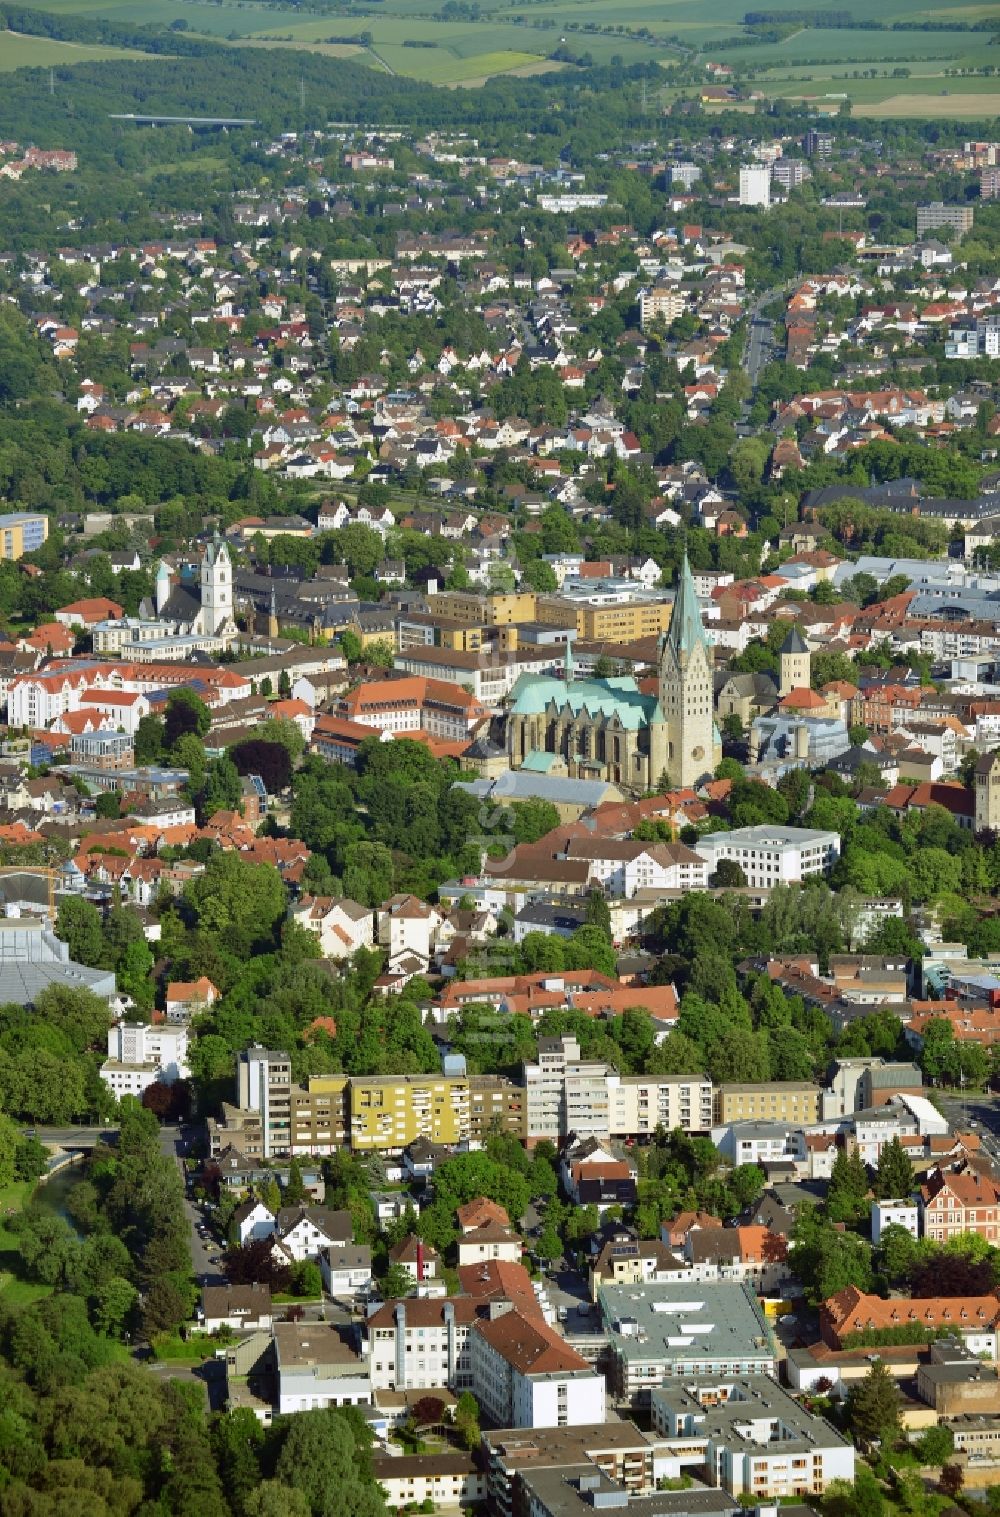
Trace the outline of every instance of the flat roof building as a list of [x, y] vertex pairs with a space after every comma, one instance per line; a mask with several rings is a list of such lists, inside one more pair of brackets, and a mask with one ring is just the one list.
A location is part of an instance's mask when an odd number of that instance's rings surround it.
[[854, 1480], [855, 1456], [853, 1446], [824, 1419], [812, 1414], [767, 1375], [739, 1377], [698, 1376], [651, 1391], [653, 1431], [667, 1440], [676, 1463], [676, 1475], [693, 1474], [722, 1489], [758, 1499], [821, 1496], [833, 1479]]
[[648, 1405], [651, 1391], [677, 1377], [693, 1374], [736, 1375], [774, 1375], [776, 1363], [775, 1345], [756, 1296], [750, 1285], [726, 1281], [685, 1285], [659, 1282], [633, 1286], [601, 1285], [596, 1298], [610, 1342], [612, 1391], [619, 1401]]

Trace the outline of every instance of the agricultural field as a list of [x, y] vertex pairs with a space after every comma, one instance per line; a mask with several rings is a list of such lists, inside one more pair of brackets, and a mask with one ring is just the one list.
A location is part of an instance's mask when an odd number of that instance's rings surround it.
[[[188, 33], [255, 47], [288, 47], [356, 60], [404, 76], [444, 86], [478, 83], [502, 73], [540, 72], [555, 66], [550, 54], [562, 45], [599, 63], [706, 58], [728, 62], [741, 71], [752, 70], [769, 94], [810, 95], [809, 83], [834, 82], [852, 72], [905, 67], [929, 80], [898, 82], [876, 97], [856, 91], [853, 79], [844, 88], [862, 109], [883, 109], [885, 100], [898, 96], [902, 113], [912, 114], [914, 100], [955, 100], [981, 92], [962, 87], [943, 97], [934, 81], [950, 69], [1000, 63], [1000, 46], [991, 46], [991, 34], [955, 30], [899, 32], [803, 27], [781, 40], [733, 45], [748, 35], [742, 21], [752, 0], [716, 0], [709, 14], [700, 0], [479, 0], [478, 19], [445, 19], [442, 0], [383, 0], [376, 14], [328, 16], [256, 0], [36, 0], [41, 9], [137, 24], [186, 22]], [[898, 0], [871, 0], [862, 9], [845, 0], [846, 10], [882, 22], [954, 19], [964, 26], [995, 17], [1000, 36], [1000, 4], [943, 3], [917, 11]], [[68, 44], [26, 38], [27, 55], [12, 51], [1, 66], [68, 61]], [[768, 9], [828, 8], [827, 0], [763, 0]], [[371, 33], [372, 50], [352, 46], [350, 38], [364, 32]], [[77, 49], [89, 56], [120, 56], [115, 50]], [[973, 101], [968, 114], [982, 113], [982, 101]], [[947, 115], [948, 109], [937, 104], [927, 113]]]
[[374, 52], [394, 72], [429, 83], [445, 85], [462, 84], [478, 78], [485, 79], [502, 73], [519, 71], [526, 66], [535, 65], [547, 61], [536, 54], [500, 50], [463, 57], [443, 48], [409, 49], [402, 46], [375, 43]]
[[73, 63], [98, 62], [110, 59], [139, 58], [147, 56], [139, 52], [110, 46], [86, 45], [4, 31], [0, 33], [0, 71], [5, 72], [28, 67], [62, 67]]

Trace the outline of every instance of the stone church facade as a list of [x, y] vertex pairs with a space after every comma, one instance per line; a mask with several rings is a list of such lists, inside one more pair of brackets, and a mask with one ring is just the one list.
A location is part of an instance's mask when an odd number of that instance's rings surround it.
[[507, 718], [507, 750], [510, 766], [576, 778], [601, 779], [637, 792], [693, 786], [710, 776], [722, 753], [713, 713], [713, 658], [704, 630], [693, 580], [685, 558], [669, 629], [660, 647], [657, 693], [644, 693], [632, 677], [574, 679], [569, 651], [564, 677], [527, 675], [518, 680], [509, 699]]

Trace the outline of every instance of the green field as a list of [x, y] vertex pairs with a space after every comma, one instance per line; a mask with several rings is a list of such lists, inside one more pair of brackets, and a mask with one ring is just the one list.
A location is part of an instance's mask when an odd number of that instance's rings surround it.
[[61, 67], [71, 64], [122, 58], [139, 58], [148, 56], [139, 52], [108, 46], [78, 44], [4, 31], [0, 33], [0, 71], [7, 72], [24, 67]]
[[537, 54], [500, 50], [463, 56], [444, 49], [407, 49], [401, 45], [375, 44], [375, 52], [394, 72], [435, 84], [461, 84], [473, 79], [490, 77], [544, 62]]
[[16, 1182], [0, 1191], [0, 1302], [12, 1307], [26, 1305], [51, 1294], [51, 1287], [43, 1284], [18, 1279], [16, 1273], [19, 1256], [16, 1236], [6, 1224], [6, 1217], [10, 1213], [22, 1211], [35, 1189], [34, 1182]]
[[[61, 0], [33, 0], [43, 10], [141, 25], [186, 22], [189, 33], [256, 47], [286, 46], [383, 65], [399, 75], [449, 87], [509, 72], [537, 72], [551, 66], [549, 56], [561, 43], [604, 64], [611, 59], [677, 61], [676, 41], [705, 57], [726, 60], [741, 68], [766, 69], [768, 94], [809, 94], [808, 81], [834, 81], [838, 73], [904, 66], [919, 74], [942, 75], [947, 68], [1000, 63], [1000, 46], [990, 47], [991, 34], [955, 30], [890, 32], [803, 27], [782, 41], [732, 46], [733, 38], [747, 36], [742, 22], [750, 0], [717, 0], [709, 11], [700, 0], [545, 0], [540, 4], [517, 0], [480, 0], [479, 20], [437, 20], [438, 0], [383, 0], [375, 14], [312, 16], [284, 3], [272, 5], [257, 0]], [[1000, 35], [1000, 4], [948, 3], [915, 11], [901, 0], [871, 0], [862, 8], [847, 3], [852, 13], [885, 23], [954, 17], [965, 23], [994, 18]], [[1, 53], [3, 69], [122, 55], [120, 51], [24, 38]], [[874, 101], [857, 94], [852, 80], [847, 91], [865, 105], [878, 105], [893, 94], [940, 99], [935, 87], [909, 80]], [[364, 31], [372, 34], [374, 54], [353, 48], [348, 39]], [[826, 0], [779, 0], [780, 8], [828, 8]], [[963, 85], [950, 98], [979, 93]], [[645, 39], [616, 29], [647, 29]], [[426, 42], [434, 46], [406, 47], [406, 42]]]

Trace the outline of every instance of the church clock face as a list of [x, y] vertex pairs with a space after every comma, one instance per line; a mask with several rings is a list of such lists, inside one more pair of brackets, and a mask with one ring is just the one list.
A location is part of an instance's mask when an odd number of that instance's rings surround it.
[[699, 745], [692, 749], [691, 755], [694, 760], [699, 762], [705, 759], [705, 749]]

